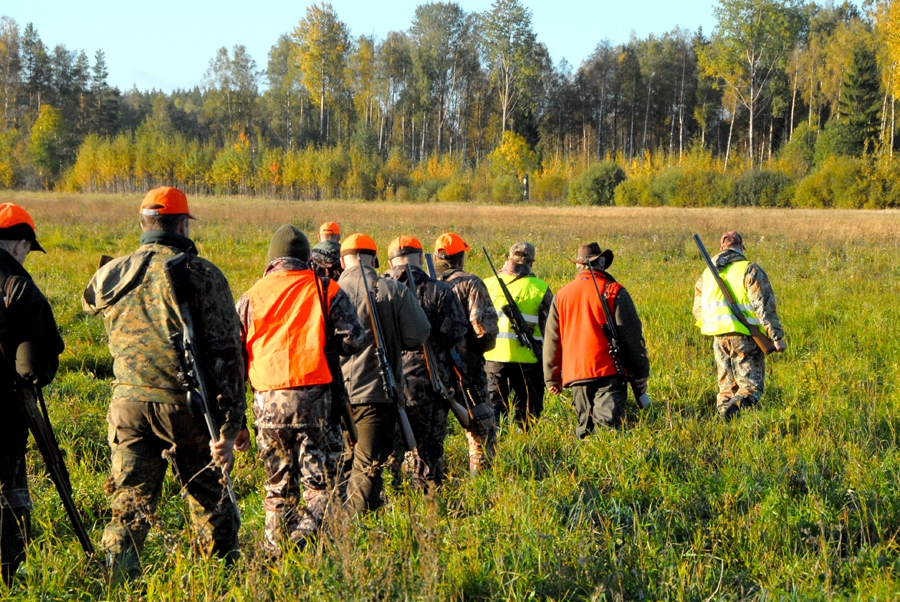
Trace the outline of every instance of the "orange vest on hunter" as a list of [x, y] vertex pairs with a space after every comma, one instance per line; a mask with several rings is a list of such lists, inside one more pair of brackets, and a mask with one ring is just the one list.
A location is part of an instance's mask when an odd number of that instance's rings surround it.
[[[248, 380], [255, 391], [262, 391], [328, 384], [333, 380], [325, 358], [326, 336], [321, 304], [312, 270], [289, 270], [270, 273], [255, 284], [248, 292], [251, 322], [247, 325], [246, 344], [248, 359]], [[325, 292], [326, 307], [330, 308], [333, 297], [341, 289], [331, 279]]]
[[[615, 365], [609, 351], [608, 341], [602, 329], [607, 322], [590, 274], [585, 271], [579, 273], [573, 281], [559, 290], [556, 297], [558, 316], [560, 343], [562, 347], [562, 363], [561, 367], [563, 386], [567, 386], [572, 382], [616, 375]], [[598, 287], [601, 293], [607, 292], [610, 312], [614, 317], [615, 299], [622, 285], [607, 280], [603, 274], [595, 272]]]

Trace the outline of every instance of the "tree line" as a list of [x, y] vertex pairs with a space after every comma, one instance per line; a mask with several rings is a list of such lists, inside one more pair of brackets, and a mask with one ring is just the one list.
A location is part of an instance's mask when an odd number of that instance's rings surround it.
[[173, 92], [122, 90], [109, 85], [105, 54], [47, 47], [31, 23], [23, 28], [7, 17], [0, 18], [0, 187], [129, 192], [172, 181], [195, 193], [227, 193], [305, 198], [337, 197], [515, 201], [523, 197], [521, 179], [530, 173], [538, 199], [570, 198], [569, 190], [591, 165], [594, 173], [615, 173], [594, 164], [615, 161], [628, 179], [657, 178], [669, 170], [706, 170], [725, 175], [732, 184], [745, 172], [772, 171], [794, 184], [837, 162], [852, 163], [857, 172], [880, 170], [889, 189], [898, 178], [892, 156], [897, 147], [896, 97], [900, 84], [900, 3], [881, 0], [864, 5], [803, 3], [798, 0], [718, 0], [713, 32], [680, 29], [616, 44], [605, 39], [576, 67], [563, 60], [555, 65], [534, 31], [531, 12], [518, 0], [495, 0], [488, 11], [471, 14], [452, 1], [418, 5], [409, 28], [383, 37], [353, 36], [330, 3], [310, 5], [295, 27], [275, 41], [262, 69], [242, 45], [220, 49], [210, 61], [201, 86]]

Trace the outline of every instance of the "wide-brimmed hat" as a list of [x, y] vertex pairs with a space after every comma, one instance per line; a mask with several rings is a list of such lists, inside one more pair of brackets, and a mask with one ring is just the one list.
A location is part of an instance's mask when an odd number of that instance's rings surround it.
[[579, 245], [577, 252], [576, 258], [570, 261], [578, 265], [587, 265], [594, 262], [600, 258], [606, 260], [602, 269], [608, 269], [614, 260], [614, 254], [610, 249], [602, 250], [597, 242], [592, 242], [587, 244]]

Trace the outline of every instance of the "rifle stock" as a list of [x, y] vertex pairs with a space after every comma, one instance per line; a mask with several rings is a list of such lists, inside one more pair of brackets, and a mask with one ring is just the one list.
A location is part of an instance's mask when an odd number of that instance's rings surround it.
[[369, 283], [361, 257], [358, 253], [357, 258], [359, 262], [365, 291], [366, 303], [371, 322], [376, 349], [376, 357], [378, 361], [380, 375], [385, 396], [394, 402], [398, 417], [403, 442], [408, 451], [414, 451], [418, 448], [404, 405], [404, 401], [399, 393], [392, 369], [388, 360], [379, 317], [377, 312], [376, 299]]
[[[169, 340], [176, 353], [180, 364], [179, 377], [186, 392], [189, 408], [198, 407], [202, 414], [212, 442], [218, 441], [220, 437], [219, 431], [208, 405], [209, 395], [202, 369], [197, 358], [196, 340], [193, 322], [188, 302], [179, 284], [187, 281], [188, 275], [187, 256], [184, 252], [166, 261], [164, 269], [176, 302], [178, 315], [184, 332], [171, 334]], [[227, 494], [235, 512], [239, 515], [239, 511], [229, 472], [223, 469]]]
[[738, 306], [731, 291], [726, 283], [722, 279], [716, 267], [701, 240], [698, 234], [694, 234], [693, 239], [706, 263], [720, 290], [723, 294], [731, 312], [738, 321], [746, 328], [757, 345], [764, 354], [767, 355], [775, 351], [775, 346], [771, 339], [766, 336], [757, 325], [750, 324]]
[[[441, 378], [436, 361], [436, 357], [433, 348], [427, 339], [423, 344], [422, 349], [427, 369], [433, 390], [441, 396], [448, 405], [452, 412], [459, 422], [464, 428], [468, 428], [470, 421], [469, 412], [460, 404], [456, 400], [452, 391], [449, 390]], [[407, 277], [407, 284], [412, 295], [418, 300], [416, 287], [412, 271], [410, 265], [407, 263], [405, 269]]]
[[[59, 494], [61, 501], [74, 529], [76, 535], [84, 551], [89, 558], [96, 557], [96, 551], [90, 539], [89, 534], [75, 505], [72, 495], [72, 489], [69, 475], [47, 414], [41, 390], [31, 384], [19, 397], [23, 403], [26, 420], [34, 438], [52, 481]], [[40, 400], [41, 408], [36, 403], [35, 399]]]
[[482, 249], [503, 293], [507, 304], [501, 310], [506, 316], [510, 322], [517, 340], [521, 345], [529, 350], [535, 357], [538, 363], [542, 362], [542, 345], [534, 338], [532, 329], [525, 320], [519, 308], [511, 294], [506, 284], [502, 279], [496, 269], [487, 249], [483, 245]]

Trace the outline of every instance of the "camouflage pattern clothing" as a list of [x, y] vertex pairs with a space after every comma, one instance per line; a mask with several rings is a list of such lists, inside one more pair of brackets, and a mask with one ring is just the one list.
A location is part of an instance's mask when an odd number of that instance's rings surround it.
[[[494, 454], [497, 432], [496, 415], [487, 397], [486, 377], [484, 371], [484, 352], [494, 348], [498, 332], [498, 316], [483, 281], [475, 275], [452, 266], [448, 261], [439, 259], [434, 263], [438, 279], [450, 285], [463, 307], [468, 310], [468, 328], [463, 342], [457, 346], [463, 364], [461, 374], [463, 380], [480, 402], [477, 406], [471, 409], [470, 424], [466, 431], [470, 471], [474, 473], [489, 463]], [[458, 401], [466, 407], [471, 407], [458, 384], [454, 383]]]
[[0, 358], [2, 366], [3, 393], [0, 399], [3, 408], [0, 423], [0, 566], [4, 583], [9, 586], [18, 567], [25, 559], [25, 548], [30, 535], [30, 513], [32, 505], [27, 482], [26, 459], [28, 428], [21, 400], [16, 398], [16, 390], [33, 383], [41, 388], [53, 380], [59, 365], [59, 356], [64, 348], [50, 305], [25, 268], [4, 249], [0, 249]]
[[312, 249], [310, 255], [310, 263], [318, 275], [324, 277], [328, 277], [336, 280], [340, 276], [343, 271], [340, 259], [340, 244], [333, 241], [327, 240], [317, 243]]
[[[753, 406], [758, 402], [764, 392], [765, 356], [750, 336], [737, 333], [714, 336], [713, 348], [717, 366], [718, 380], [717, 410], [723, 418], [730, 419], [739, 413], [741, 409]], [[761, 323], [761, 328], [768, 337], [774, 340], [783, 338], [784, 332], [777, 312], [775, 295], [767, 275], [759, 265], [751, 262], [747, 267], [743, 280], [754, 312]], [[716, 268], [721, 271], [730, 264], [739, 261], [747, 261], [742, 253], [734, 249], [727, 249], [712, 258]], [[696, 282], [693, 309], [693, 315], [698, 320], [702, 320], [702, 275]]]
[[[269, 556], [280, 556], [280, 543], [286, 539], [303, 546], [320, 529], [337, 478], [338, 464], [343, 448], [340, 425], [334, 422], [332, 411], [332, 386], [327, 384], [253, 392], [253, 408], [257, 432], [256, 441], [267, 474], [265, 506], [266, 511], [264, 547]], [[342, 354], [349, 355], [358, 350], [364, 341], [365, 331], [359, 322], [356, 309], [345, 292], [339, 290], [332, 299], [328, 310], [331, 332], [325, 333], [330, 341], [338, 339]], [[291, 258], [279, 258], [268, 265], [265, 275], [280, 271], [311, 269], [305, 262]], [[246, 293], [236, 304], [241, 324], [241, 339], [246, 342], [247, 327], [253, 320], [249, 297]], [[305, 507], [300, 507], [300, 484]], [[324, 293], [329, 285], [326, 281], [320, 290]]]
[[193, 290], [189, 306], [198, 340], [198, 354], [211, 398], [207, 402], [223, 437], [233, 440], [244, 424], [246, 403], [238, 317], [227, 281], [217, 266], [199, 257], [191, 239], [172, 233], [151, 231], [143, 233], [139, 250], [105, 265], [94, 275], [83, 296], [83, 306], [93, 314], [102, 312], [114, 361], [112, 395], [107, 417], [112, 458], [108, 490], [111, 496], [112, 517], [102, 536], [108, 563], [115, 572], [134, 577], [140, 573], [139, 555], [154, 517], [168, 460], [189, 501], [197, 548], [203, 555], [214, 554], [231, 560], [237, 557], [239, 516], [227, 497], [222, 470], [212, 461], [209, 435], [201, 416], [187, 405], [187, 397], [179, 377], [179, 361], [168, 337], [183, 330], [164, 267], [165, 262], [183, 252], [188, 254], [190, 282], [181, 284]]
[[[407, 412], [417, 445], [417, 453], [407, 452], [404, 461], [404, 469], [412, 476], [414, 484], [426, 491], [441, 484], [443, 477], [443, 445], [447, 430], [448, 404], [432, 387], [423, 351], [418, 349], [403, 351], [403, 375]], [[445, 353], [463, 341], [469, 325], [463, 308], [450, 286], [431, 278], [421, 268], [410, 266], [413, 276], [419, 303], [432, 326], [429, 341], [435, 353], [436, 364], [442, 372], [439, 376], [445, 384], [449, 383]], [[385, 271], [384, 277], [396, 280], [407, 286], [407, 273], [404, 266]]]

